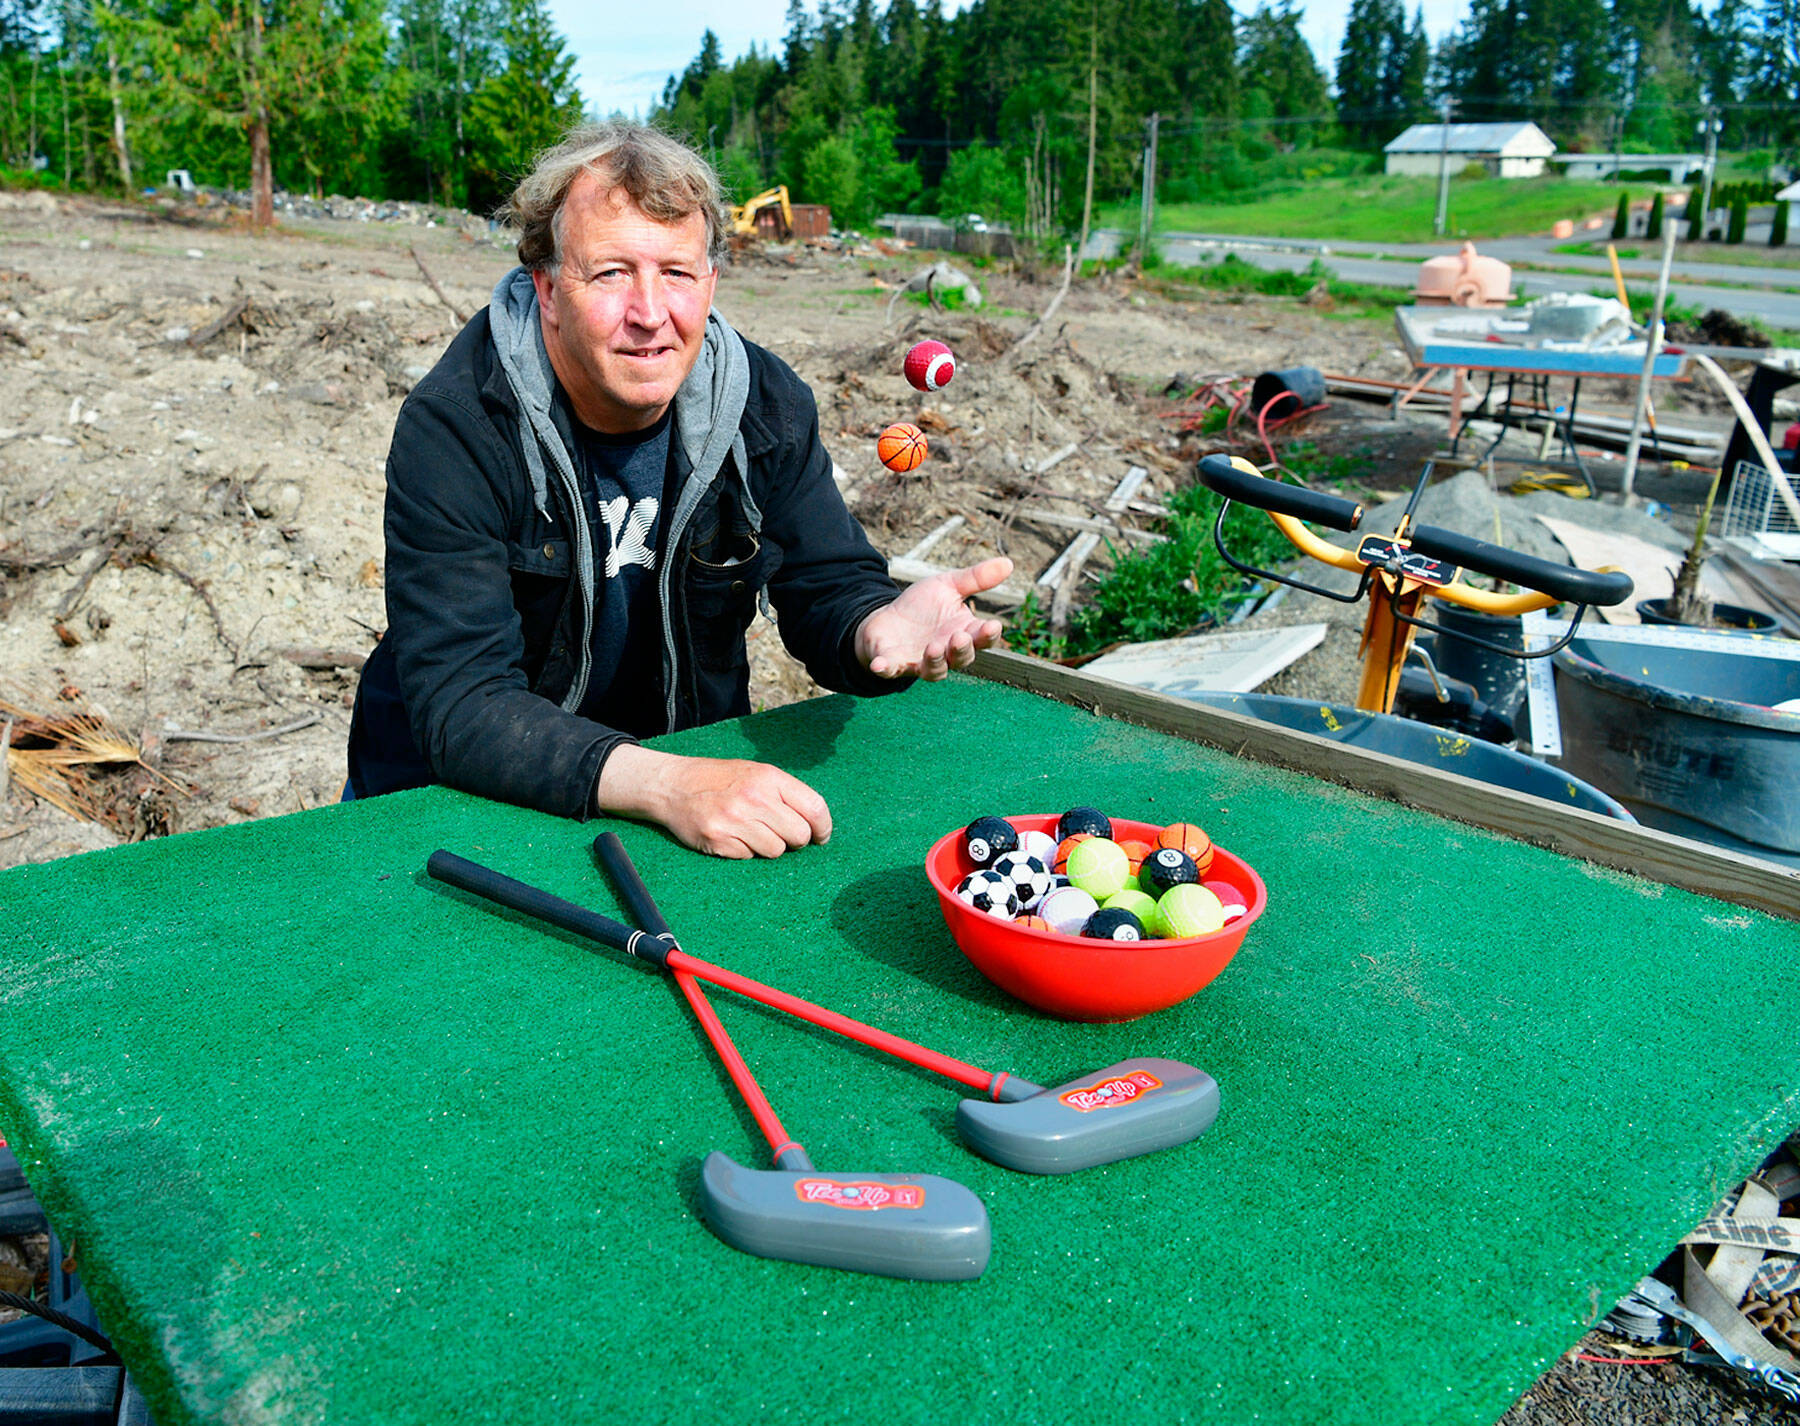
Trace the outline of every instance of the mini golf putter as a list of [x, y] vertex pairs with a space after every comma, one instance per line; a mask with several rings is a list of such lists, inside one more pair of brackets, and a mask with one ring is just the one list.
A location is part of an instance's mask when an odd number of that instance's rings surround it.
[[642, 929], [629, 927], [444, 850], [433, 852], [426, 867], [433, 878], [649, 961], [673, 977], [771, 1149], [775, 1168], [753, 1170], [714, 1150], [702, 1162], [703, 1218], [728, 1246], [762, 1257], [920, 1281], [960, 1281], [979, 1277], [991, 1256], [991, 1229], [984, 1203], [962, 1184], [939, 1176], [882, 1174], [837, 1175], [817, 1172], [801, 1146], [789, 1137], [692, 974], [667, 925], [614, 833], [598, 839], [594, 850]]
[[998, 1164], [1032, 1174], [1063, 1174], [1140, 1155], [1187, 1142], [1205, 1131], [1218, 1116], [1219, 1085], [1210, 1075], [1186, 1063], [1162, 1058], [1132, 1058], [1048, 1090], [1013, 1076], [998, 1084], [993, 1100], [966, 1098], [959, 1102], [956, 1118], [958, 1132], [969, 1148]]
[[970, 1190], [955, 1181], [932, 1175], [859, 1174], [852, 1176], [818, 1173], [800, 1146], [789, 1143], [777, 1157], [774, 1169], [758, 1170], [741, 1165], [721, 1151], [712, 1151], [702, 1163], [702, 1215], [716, 1234], [731, 1247], [759, 1256], [919, 1281], [960, 1281], [979, 1277], [991, 1256], [991, 1230], [984, 1204]]

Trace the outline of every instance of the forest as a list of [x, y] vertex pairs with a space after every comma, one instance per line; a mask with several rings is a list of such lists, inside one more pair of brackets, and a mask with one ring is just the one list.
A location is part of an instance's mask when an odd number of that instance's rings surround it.
[[[979, 0], [950, 15], [939, 1], [791, 0], [782, 37], [729, 58], [709, 29], [648, 116], [705, 148], [738, 199], [778, 182], [852, 226], [899, 208], [1008, 220], [1030, 237], [1069, 231], [1087, 205], [1136, 195], [1153, 136], [1158, 199], [1175, 202], [1251, 189], [1274, 173], [1297, 180], [1380, 165], [1380, 146], [1410, 123], [1449, 113], [1457, 120], [1534, 119], [1566, 150], [1696, 150], [1701, 126], [1716, 124], [1721, 147], [1791, 162], [1800, 143], [1800, 0], [1719, 0], [1708, 10], [1684, 0], [1473, 0], [1462, 24], [1435, 44], [1402, 0], [1353, 0], [1339, 53], [1315, 56], [1302, 34], [1296, 0], [1265, 1], [1247, 12], [1213, 0]], [[139, 191], [181, 167], [202, 184], [403, 199], [492, 211], [537, 150], [590, 111], [575, 84], [575, 62], [542, 0], [0, 0], [0, 180], [91, 191]]]

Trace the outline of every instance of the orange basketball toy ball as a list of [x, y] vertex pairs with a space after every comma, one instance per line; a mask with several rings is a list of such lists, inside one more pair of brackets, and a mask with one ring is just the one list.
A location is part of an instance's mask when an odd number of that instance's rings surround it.
[[1079, 844], [1093, 838], [1093, 834], [1082, 832], [1073, 834], [1058, 844], [1051, 870], [1058, 875], [1066, 875], [1069, 856]]
[[1192, 858], [1199, 873], [1204, 876], [1213, 861], [1214, 851], [1211, 839], [1202, 829], [1191, 823], [1179, 822], [1165, 826], [1156, 838], [1156, 848], [1172, 848], [1183, 852]]
[[908, 423], [897, 423], [885, 428], [878, 440], [878, 455], [883, 465], [898, 473], [909, 473], [921, 464], [927, 453], [927, 442], [924, 433], [915, 425]]
[[1122, 840], [1117, 843], [1127, 856], [1130, 875], [1134, 880], [1139, 872], [1144, 858], [1148, 856], [1152, 850], [1148, 844], [1139, 840]]

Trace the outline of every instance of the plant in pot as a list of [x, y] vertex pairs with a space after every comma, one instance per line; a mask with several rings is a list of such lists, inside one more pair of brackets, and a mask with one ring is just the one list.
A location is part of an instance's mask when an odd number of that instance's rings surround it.
[[1710, 594], [1700, 587], [1700, 576], [1707, 554], [1705, 541], [1723, 470], [1715, 473], [1700, 512], [1695, 534], [1674, 577], [1673, 592], [1667, 599], [1650, 599], [1639, 601], [1637, 611], [1645, 623], [1761, 632], [1774, 629], [1777, 621], [1765, 614], [1735, 605], [1716, 603]]

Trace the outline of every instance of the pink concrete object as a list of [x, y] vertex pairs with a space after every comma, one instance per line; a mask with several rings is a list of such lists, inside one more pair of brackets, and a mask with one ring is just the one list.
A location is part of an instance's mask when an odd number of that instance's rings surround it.
[[1418, 287], [1413, 295], [1419, 305], [1454, 305], [1464, 307], [1504, 307], [1510, 299], [1511, 266], [1499, 260], [1478, 255], [1472, 243], [1465, 242], [1457, 255], [1431, 258], [1422, 263]]

